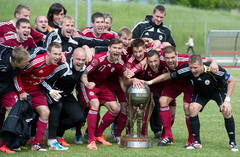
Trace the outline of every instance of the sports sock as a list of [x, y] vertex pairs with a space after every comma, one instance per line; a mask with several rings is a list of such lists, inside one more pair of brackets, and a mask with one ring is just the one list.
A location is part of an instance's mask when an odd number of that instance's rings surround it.
[[90, 142], [95, 141], [94, 136], [94, 134], [96, 126], [97, 118], [98, 110], [96, 110], [90, 109], [87, 117], [87, 122], [89, 137], [89, 143], [92, 143]]
[[169, 108], [169, 106], [165, 107], [160, 107], [160, 117], [162, 121], [163, 126], [165, 130], [165, 136], [169, 137], [173, 137], [171, 129], [171, 114]]
[[189, 117], [190, 124], [193, 135], [195, 139], [195, 141], [199, 141], [197, 142], [201, 143], [200, 138], [200, 124], [198, 115], [194, 117]]
[[224, 118], [225, 122], [225, 127], [227, 131], [230, 141], [230, 142], [234, 142], [235, 144], [235, 124], [233, 116], [231, 116], [231, 117], [227, 119], [228, 118]]
[[194, 142], [195, 139], [194, 138], [191, 128], [189, 118], [189, 114], [185, 114], [186, 122], [187, 127], [189, 135], [188, 136], [188, 141], [190, 141]]
[[124, 129], [127, 119], [127, 115], [121, 112], [120, 112], [117, 122], [117, 129], [115, 135], [116, 136], [121, 136], [121, 134]]
[[146, 128], [146, 124], [148, 115], [148, 111], [146, 110], [144, 117], [144, 122], [142, 126], [142, 131], [141, 135], [146, 136], [148, 136], [148, 130]]
[[110, 111], [108, 111], [103, 117], [100, 125], [96, 131], [95, 134], [96, 138], [97, 137], [103, 136], [102, 135], [104, 131], [114, 120], [118, 114], [119, 113], [114, 113]]
[[37, 127], [36, 134], [35, 138], [34, 145], [40, 143], [42, 139], [46, 129], [48, 122], [48, 120], [45, 120], [39, 117], [39, 119], [38, 119], [36, 127]]
[[81, 128], [82, 128], [82, 124], [81, 124], [77, 126], [76, 127], [76, 135], [75, 133], [76, 136], [81, 135], [82, 135]]

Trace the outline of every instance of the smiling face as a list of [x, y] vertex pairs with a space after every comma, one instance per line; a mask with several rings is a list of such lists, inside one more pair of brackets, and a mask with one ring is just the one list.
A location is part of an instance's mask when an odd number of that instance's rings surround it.
[[157, 10], [155, 13], [152, 13], [152, 22], [156, 24], [158, 27], [163, 21], [165, 16], [165, 12], [161, 12]]
[[130, 47], [132, 38], [132, 35], [122, 34], [121, 37], [118, 37], [123, 41], [123, 45], [124, 49], [128, 49], [126, 48]]
[[154, 72], [158, 72], [158, 71], [160, 64], [160, 59], [158, 55], [154, 54], [153, 56], [149, 57], [147, 57], [147, 62], [149, 66]]
[[42, 32], [47, 32], [48, 28], [48, 20], [46, 16], [38, 16], [35, 22], [35, 25], [36, 29], [37, 29]]
[[47, 51], [47, 55], [46, 60], [47, 64], [52, 64], [57, 65], [57, 64], [61, 57], [62, 53], [62, 48], [58, 48], [52, 47], [51, 52], [49, 51]]
[[111, 26], [112, 22], [111, 24], [111, 19], [109, 18], [105, 18], [105, 23], [104, 28], [105, 30], [109, 30]]
[[98, 17], [96, 18], [95, 18], [94, 22], [91, 23], [93, 28], [93, 34], [96, 36], [98, 36], [102, 34], [104, 30], [104, 24], [105, 26], [104, 22], [105, 23], [104, 17]]
[[68, 20], [64, 21], [60, 26], [61, 30], [61, 33], [63, 36], [68, 38], [71, 37], [72, 34], [74, 29], [74, 21]]
[[20, 13], [16, 13], [16, 18], [19, 19], [24, 18], [29, 20], [30, 18], [30, 11], [24, 8], [23, 8]]
[[204, 64], [200, 64], [197, 60], [196, 62], [192, 63], [189, 62], [189, 66], [190, 70], [192, 73], [194, 77], [198, 77], [203, 71], [204, 70], [203, 65]]
[[133, 47], [132, 50], [133, 54], [137, 61], [140, 61], [138, 62], [142, 61], [143, 57], [144, 59], [145, 46], [141, 46], [139, 47]]
[[25, 22], [21, 22], [18, 29], [17, 27], [16, 29], [17, 35], [17, 39], [20, 41], [27, 41], [28, 38], [30, 34], [30, 27], [31, 29], [30, 23]]
[[121, 43], [117, 43], [119, 44], [113, 44], [110, 46], [108, 46], [109, 56], [108, 57], [110, 61], [118, 61], [122, 53], [123, 44]]
[[76, 71], [80, 71], [86, 62], [87, 55], [86, 54], [84, 50], [85, 49], [80, 48], [76, 48], [78, 49], [75, 49], [73, 55], [72, 54], [73, 65]]
[[177, 66], [178, 64], [177, 63], [177, 59], [178, 57], [174, 51], [170, 53], [166, 53], [164, 54], [164, 58], [166, 62], [166, 64], [167, 64], [169, 68], [174, 70]]
[[61, 19], [64, 15], [64, 11], [62, 8], [61, 12], [53, 14], [53, 22], [57, 24], [59, 24], [60, 20], [60, 17]]

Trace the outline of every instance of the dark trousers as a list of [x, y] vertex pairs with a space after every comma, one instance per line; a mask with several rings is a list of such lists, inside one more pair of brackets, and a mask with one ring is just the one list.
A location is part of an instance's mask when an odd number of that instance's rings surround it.
[[187, 54], [188, 54], [190, 49], [191, 49], [193, 54], [195, 54], [195, 53], [192, 46], [189, 46], [187, 50]]
[[159, 113], [160, 113], [160, 105], [159, 101], [160, 95], [158, 93], [154, 93], [153, 97], [155, 105], [154, 109], [153, 110], [152, 114], [150, 118], [150, 125], [151, 129], [154, 133], [158, 133], [157, 132], [162, 130], [162, 121], [161, 121]]

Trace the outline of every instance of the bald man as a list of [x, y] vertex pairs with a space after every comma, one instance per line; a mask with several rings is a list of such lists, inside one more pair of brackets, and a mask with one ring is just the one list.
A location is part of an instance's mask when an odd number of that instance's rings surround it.
[[63, 146], [69, 146], [69, 144], [62, 138], [64, 134], [65, 130], [72, 128], [85, 122], [85, 119], [81, 108], [78, 102], [74, 96], [73, 97], [73, 92], [77, 83], [80, 81], [80, 78], [85, 69], [86, 65], [85, 66], [87, 56], [83, 48], [76, 48], [73, 53], [69, 53], [65, 54], [66, 56], [67, 62], [56, 68], [54, 72], [42, 83], [43, 89], [44, 89], [49, 106], [50, 110], [49, 123], [49, 130], [48, 141], [49, 149], [62, 150], [66, 150], [69, 148]]
[[[45, 35], [47, 35], [49, 33], [48, 28], [48, 20], [46, 16], [42, 15], [38, 16], [35, 20], [35, 23], [34, 24], [36, 28], [36, 32], [37, 31]], [[42, 40], [39, 41], [35, 44], [38, 46], [42, 46], [43, 42]]]

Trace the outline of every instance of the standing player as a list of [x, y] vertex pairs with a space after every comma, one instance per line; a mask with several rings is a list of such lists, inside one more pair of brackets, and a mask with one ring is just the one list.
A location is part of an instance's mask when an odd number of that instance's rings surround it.
[[[0, 101], [1, 105], [0, 107], [4, 112], [4, 114], [1, 114], [0, 116], [1, 121], [0, 122], [1, 123], [0, 128], [1, 130], [5, 116], [5, 112], [6, 110], [9, 114], [13, 105], [17, 102], [18, 98], [18, 96], [12, 81], [14, 76], [21, 72], [28, 64], [29, 62], [29, 53], [22, 47], [17, 47], [13, 49], [2, 45], [0, 45], [0, 57], [1, 55], [0, 64], [0, 73], [1, 77], [0, 78], [0, 86], [1, 84], [0, 93]], [[2, 139], [0, 143], [0, 151], [2, 152], [11, 153], [15, 153], [15, 151], [10, 150]]]
[[[49, 33], [48, 28], [48, 20], [46, 16], [41, 15], [37, 17], [36, 17], [34, 25], [35, 25], [36, 29], [36, 31], [37, 31], [45, 35], [47, 35]], [[36, 43], [36, 45], [42, 47], [43, 43], [43, 41], [38, 41], [40, 42]]]
[[193, 83], [194, 89], [194, 93], [191, 100], [190, 109], [189, 107], [190, 115], [190, 123], [193, 133], [195, 140], [190, 146], [186, 147], [186, 149], [193, 149], [202, 148], [202, 146], [199, 135], [200, 125], [198, 114], [200, 112], [203, 110], [208, 101], [213, 100], [217, 103], [224, 118], [225, 126], [227, 132], [229, 137], [229, 143], [231, 151], [239, 151], [236, 145], [235, 136], [235, 126], [234, 119], [232, 115], [232, 109], [230, 101], [234, 89], [235, 83], [235, 79], [224, 69], [219, 66], [219, 73], [214, 73], [208, 72], [209, 68], [209, 63], [204, 63], [203, 65], [202, 58], [200, 55], [193, 54], [193, 55], [189, 57], [189, 66], [182, 67], [182, 68], [176, 71], [171, 73], [171, 78], [175, 79], [183, 77], [187, 78]]
[[[15, 29], [16, 23], [20, 18], [25, 18], [29, 20], [30, 18], [30, 8], [27, 6], [20, 4], [15, 8], [14, 17], [14, 19], [9, 21], [0, 22], [0, 37], [3, 37], [6, 33], [11, 32], [16, 32], [16, 27]], [[31, 32], [30, 34], [33, 38], [35, 43], [36, 43], [41, 40], [43, 41], [43, 40], [47, 37], [42, 34], [38, 32], [34, 29], [31, 26]]]
[[26, 69], [16, 76], [14, 80], [14, 84], [16, 89], [19, 94], [20, 100], [27, 100], [27, 95], [30, 95], [32, 98], [32, 104], [33, 108], [39, 115], [39, 119], [38, 119], [36, 127], [37, 127], [35, 140], [32, 145], [32, 150], [44, 151], [48, 151], [42, 147], [40, 143], [43, 137], [46, 128], [48, 123], [49, 111], [48, 105], [44, 95], [41, 90], [41, 87], [38, 85], [42, 82], [54, 71], [54, 69], [58, 67], [58, 63], [60, 58], [62, 54], [62, 46], [58, 43], [53, 42], [49, 46], [47, 51], [48, 52], [41, 55], [37, 55], [29, 64]]
[[36, 47], [36, 43], [35, 45], [33, 38], [30, 35], [31, 29], [30, 31], [31, 26], [30, 25], [30, 21], [24, 18], [22, 18], [18, 20], [16, 24], [16, 33], [12, 32], [10, 32], [6, 34], [1, 38], [0, 39], [0, 44], [1, 44], [12, 47], [16, 47], [20, 46], [24, 47], [27, 51], [31, 49]]
[[93, 13], [91, 17], [91, 23], [92, 27], [87, 27], [82, 30], [79, 34], [82, 36], [104, 40], [108, 39], [109, 40], [110, 40], [117, 37], [114, 33], [111, 32], [104, 29], [104, 27], [105, 19], [103, 14], [99, 12], [95, 12], [97, 13]]
[[[116, 100], [112, 93], [106, 86], [104, 82], [112, 73], [117, 72], [119, 76], [122, 76], [122, 69], [124, 62], [120, 58], [122, 51], [123, 45], [121, 40], [117, 38], [110, 40], [109, 48], [108, 52], [100, 53], [94, 56], [93, 60], [89, 63], [82, 77], [83, 84], [81, 84], [82, 94], [80, 94], [81, 98], [85, 105], [88, 104], [90, 109], [87, 118], [88, 129], [89, 135], [89, 143], [87, 147], [88, 149], [92, 149], [96, 150], [97, 149], [96, 145], [95, 140], [102, 143], [104, 145], [112, 145], [104, 139], [102, 135], [104, 131], [114, 120], [118, 114], [120, 110], [120, 108], [116, 101]], [[100, 125], [95, 132], [95, 129], [97, 125], [97, 117], [101, 104], [107, 107], [108, 111], [103, 117]], [[93, 138], [95, 134], [95, 139]]]

